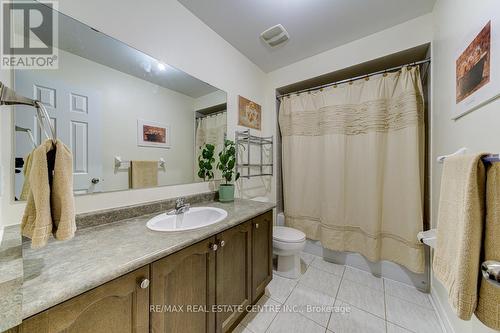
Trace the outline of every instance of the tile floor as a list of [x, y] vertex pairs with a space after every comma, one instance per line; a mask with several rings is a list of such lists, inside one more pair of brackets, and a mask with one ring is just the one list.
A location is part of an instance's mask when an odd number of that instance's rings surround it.
[[282, 332], [313, 333], [317, 332], [328, 333], [376, 333], [380, 332], [395, 333], [442, 333], [441, 325], [433, 307], [428, 294], [423, 293], [412, 287], [390, 280], [376, 277], [366, 272], [349, 267], [328, 262], [319, 257], [305, 253], [301, 253], [303, 275], [297, 280], [286, 279], [276, 275], [266, 289], [266, 294], [259, 300], [260, 311], [249, 313], [235, 330], [236, 333], [273, 333]]

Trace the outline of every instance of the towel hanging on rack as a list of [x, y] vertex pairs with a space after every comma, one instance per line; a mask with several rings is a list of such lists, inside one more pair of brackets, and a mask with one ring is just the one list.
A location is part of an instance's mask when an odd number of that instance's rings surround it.
[[51, 140], [47, 140], [33, 151], [32, 164], [29, 174], [30, 186], [28, 198], [21, 224], [22, 234], [32, 240], [32, 248], [38, 248], [46, 245], [52, 232], [57, 240], [66, 240], [72, 238], [76, 230], [73, 190], [72, 152], [58, 139], [55, 145]]

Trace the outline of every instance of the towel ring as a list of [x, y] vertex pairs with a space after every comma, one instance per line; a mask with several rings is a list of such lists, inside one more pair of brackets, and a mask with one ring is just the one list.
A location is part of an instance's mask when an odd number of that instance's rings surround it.
[[[53, 125], [50, 119], [50, 117], [44, 105], [39, 101], [35, 101], [35, 105], [37, 113], [37, 117], [38, 123], [40, 127], [43, 131], [47, 138], [51, 139], [54, 144], [56, 143], [57, 139], [54, 126]], [[50, 134], [47, 130], [47, 126], [49, 128], [50, 132]]]

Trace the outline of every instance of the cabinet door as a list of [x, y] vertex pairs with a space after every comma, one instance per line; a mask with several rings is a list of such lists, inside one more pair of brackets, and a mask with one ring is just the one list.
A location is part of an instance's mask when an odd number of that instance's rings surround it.
[[218, 306], [216, 314], [216, 329], [217, 333], [230, 331], [240, 320], [244, 316], [246, 307], [251, 304], [251, 220], [238, 226], [232, 228], [217, 235], [216, 239], [218, 246], [216, 253], [216, 274], [217, 278], [216, 297], [216, 302]]
[[211, 307], [215, 304], [215, 254], [213, 246], [215, 239], [211, 237], [156, 262], [151, 265], [151, 310], [151, 331], [157, 333], [190, 333], [194, 332], [201, 333], [206, 332], [213, 333], [215, 328], [215, 317]]
[[[149, 331], [149, 289], [145, 283], [141, 289], [141, 282], [149, 278], [149, 266], [146, 266], [71, 299], [24, 321], [19, 327], [19, 333], [56, 333], [60, 332], [83, 333], [121, 333], [132, 332], [136, 333]], [[62, 283], [61, 288], [65, 288]]]
[[252, 302], [254, 302], [264, 293], [265, 288], [272, 278], [272, 212], [270, 211], [257, 217], [252, 220]]

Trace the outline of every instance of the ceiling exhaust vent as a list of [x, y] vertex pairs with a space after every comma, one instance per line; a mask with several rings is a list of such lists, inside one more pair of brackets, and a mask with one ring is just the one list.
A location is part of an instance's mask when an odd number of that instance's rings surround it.
[[261, 33], [260, 38], [261, 36], [262, 40], [272, 47], [275, 47], [285, 42], [289, 39], [289, 34], [281, 24], [278, 24], [268, 29]]

